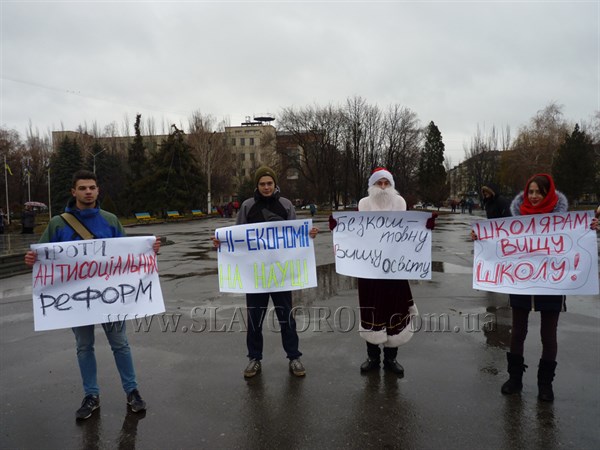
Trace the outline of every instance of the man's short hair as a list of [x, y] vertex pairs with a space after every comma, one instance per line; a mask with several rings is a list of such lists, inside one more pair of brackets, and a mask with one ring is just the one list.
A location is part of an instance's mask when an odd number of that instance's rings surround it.
[[77, 181], [82, 180], [87, 180], [91, 179], [97, 182], [97, 179], [96, 174], [91, 171], [87, 170], [79, 170], [73, 174], [72, 181], [72, 187], [75, 188], [76, 186]]

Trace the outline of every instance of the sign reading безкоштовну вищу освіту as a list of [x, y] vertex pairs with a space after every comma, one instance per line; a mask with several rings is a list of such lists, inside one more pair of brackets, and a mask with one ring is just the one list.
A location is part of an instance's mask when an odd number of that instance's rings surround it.
[[336, 272], [343, 275], [363, 278], [378, 279], [431, 279], [432, 231], [426, 227], [427, 220], [431, 218], [431, 213], [407, 211], [367, 211], [357, 212], [332, 213], [336, 223], [333, 232]]

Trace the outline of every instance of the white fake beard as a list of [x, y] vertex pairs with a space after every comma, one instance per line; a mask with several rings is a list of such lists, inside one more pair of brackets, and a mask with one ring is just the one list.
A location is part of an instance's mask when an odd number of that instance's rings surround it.
[[383, 189], [375, 185], [373, 185], [368, 188], [369, 197], [372, 201], [378, 208], [383, 210], [391, 208], [393, 204], [393, 200], [395, 196], [400, 195], [395, 189], [391, 187]]

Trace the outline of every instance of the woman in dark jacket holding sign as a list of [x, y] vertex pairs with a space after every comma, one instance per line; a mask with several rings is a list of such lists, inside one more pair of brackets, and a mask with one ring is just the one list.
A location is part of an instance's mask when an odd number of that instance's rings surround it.
[[[501, 392], [507, 395], [518, 393], [523, 389], [522, 377], [526, 367], [524, 363], [524, 344], [528, 329], [528, 319], [530, 311], [539, 311], [541, 316], [541, 327], [540, 331], [543, 349], [538, 368], [538, 400], [552, 402], [554, 398], [552, 383], [555, 374], [557, 349], [557, 327], [560, 312], [566, 311], [565, 295], [524, 295], [510, 294], [510, 305], [512, 309], [512, 328], [510, 350], [507, 354], [509, 379], [502, 385]], [[513, 216], [534, 214], [563, 213], [568, 211], [568, 201], [562, 193], [556, 190], [552, 177], [547, 174], [538, 174], [531, 177], [527, 182], [525, 191], [518, 194], [512, 202], [510, 208]], [[596, 230], [598, 226], [598, 219], [593, 219], [592, 224], [592, 229]]]

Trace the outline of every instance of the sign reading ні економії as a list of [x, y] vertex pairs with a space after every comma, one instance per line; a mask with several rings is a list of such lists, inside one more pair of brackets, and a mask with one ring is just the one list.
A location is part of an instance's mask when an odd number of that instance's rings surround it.
[[298, 290], [317, 286], [316, 268], [313, 239], [309, 238], [309, 231], [312, 226], [312, 220], [290, 220], [249, 224], [220, 228], [215, 231], [215, 237], [221, 242], [218, 252], [218, 264], [219, 288], [221, 292], [244, 293], [256, 293]]

